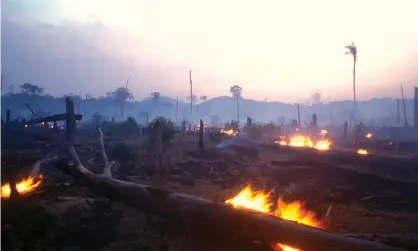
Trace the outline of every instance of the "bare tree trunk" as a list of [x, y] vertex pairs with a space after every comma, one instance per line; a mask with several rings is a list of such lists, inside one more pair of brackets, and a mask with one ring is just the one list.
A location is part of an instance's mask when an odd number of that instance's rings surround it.
[[240, 119], [240, 113], [239, 100], [239, 96], [237, 96], [237, 121], [241, 120]]
[[124, 119], [124, 100], [121, 100], [121, 120], [123, 123]]
[[357, 110], [356, 105], [356, 59], [354, 59], [353, 70], [353, 91], [354, 105], [353, 118], [355, 125], [356, 123]]
[[404, 120], [404, 126], [407, 127], [408, 127], [408, 123], [407, 119], [406, 108], [404, 94], [403, 89], [403, 85], [401, 85], [401, 89], [402, 101], [403, 106]]
[[154, 182], [154, 186], [161, 189], [164, 189], [165, 185], [164, 175], [165, 173], [165, 168], [162, 163], [162, 136], [160, 126], [158, 120], [155, 126], [155, 165]]
[[189, 74], [190, 90], [190, 108], [191, 114], [192, 116], [193, 104], [193, 92], [192, 77], [192, 72], [190, 69]]
[[198, 147], [199, 151], [203, 151], [202, 152], [205, 150], [204, 145], [203, 139], [204, 131], [204, 125], [202, 119], [200, 119], [200, 129], [199, 134]]

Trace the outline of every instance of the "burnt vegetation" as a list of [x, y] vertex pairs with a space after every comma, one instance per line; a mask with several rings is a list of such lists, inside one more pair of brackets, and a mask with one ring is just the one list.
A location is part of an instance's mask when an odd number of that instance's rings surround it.
[[[45, 117], [58, 114], [33, 112], [34, 118], [13, 116], [13, 109], [2, 122], [2, 184], [17, 183], [23, 178], [42, 173], [42, 183], [27, 194], [16, 193], [8, 198], [2, 198], [2, 247], [6, 250], [255, 250], [278, 250], [277, 242], [299, 247], [304, 250], [395, 250], [399, 248], [418, 251], [416, 232], [418, 228], [418, 166], [417, 156], [407, 152], [416, 147], [413, 142], [397, 142], [396, 148], [384, 140], [360, 140], [344, 126], [328, 129], [337, 135], [332, 139], [337, 147], [329, 151], [285, 146], [274, 143], [278, 139], [286, 140], [290, 130], [318, 132], [317, 116], [312, 116], [312, 122], [303, 127], [298, 120], [261, 123], [248, 118], [246, 123], [239, 119], [242, 87], [231, 87], [238, 120], [214, 124], [199, 118], [197, 122], [175, 121], [163, 116], [151, 116], [146, 111], [137, 117], [127, 116], [126, 110], [130, 97], [126, 93], [118, 98], [116, 93], [130, 90], [126, 87], [108, 95], [120, 109], [120, 115], [117, 119], [96, 113], [77, 121], [77, 97], [67, 98], [59, 112], [63, 121], [46, 121]], [[326, 226], [324, 231], [250, 211], [232, 207], [223, 202], [234, 196], [247, 185], [270, 194], [274, 205], [279, 197], [288, 202], [301, 201]], [[42, 93], [42, 89], [26, 88], [23, 95], [32, 102]], [[153, 106], [163, 106], [160, 93], [151, 93]], [[372, 154], [360, 157], [353, 149], [368, 148]], [[345, 142], [346, 137], [354, 137], [356, 144]], [[235, 134], [224, 133], [231, 129]]]

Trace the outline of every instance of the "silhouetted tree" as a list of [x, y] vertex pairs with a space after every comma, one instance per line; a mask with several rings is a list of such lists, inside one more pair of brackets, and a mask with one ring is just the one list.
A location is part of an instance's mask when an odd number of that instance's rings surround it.
[[121, 108], [121, 119], [123, 122], [124, 118], [124, 105], [125, 101], [134, 99], [133, 95], [130, 90], [126, 87], [120, 87], [115, 90], [115, 91], [107, 93], [107, 96], [116, 100], [119, 102], [120, 102]]
[[201, 96], [200, 99], [202, 101], [206, 101], [208, 97], [206, 96]]
[[160, 99], [160, 93], [158, 92], [154, 92], [150, 94], [152, 98], [156, 105], [157, 105]]
[[237, 113], [237, 121], [239, 121], [239, 99], [241, 96], [242, 91], [242, 87], [241, 87], [238, 85], [234, 85], [230, 87], [230, 92], [232, 93], [233, 97], [237, 98], [236, 99]]
[[322, 103], [322, 98], [320, 92], [314, 92], [311, 96], [311, 103], [314, 104], [318, 104]]
[[36, 95], [41, 95], [44, 91], [45, 90], [37, 85], [33, 85], [29, 83], [25, 83], [20, 86], [21, 90], [21, 92], [31, 96]]
[[346, 54], [351, 54], [353, 58], [353, 96], [354, 106], [353, 117], [355, 123], [356, 111], [356, 71], [357, 53], [357, 48], [355, 44], [353, 43], [350, 45], [344, 47], [347, 49]]
[[102, 115], [98, 113], [94, 113], [92, 117], [93, 123], [97, 126], [99, 126], [103, 118], [103, 115]]
[[9, 94], [13, 94], [14, 92], [14, 86], [11, 84], [8, 86]]

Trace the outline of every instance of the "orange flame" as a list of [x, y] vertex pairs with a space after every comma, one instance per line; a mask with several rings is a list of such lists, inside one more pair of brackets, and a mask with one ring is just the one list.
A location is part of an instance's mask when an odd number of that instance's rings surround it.
[[221, 129], [221, 133], [223, 133], [229, 135], [234, 136], [238, 133], [233, 131], [235, 130], [231, 129], [227, 130], [223, 129]]
[[282, 145], [284, 146], [288, 144], [287, 143], [285, 140], [277, 140], [273, 143]]
[[301, 135], [297, 135], [290, 138], [289, 145], [295, 147], [313, 147], [314, 144], [313, 144], [312, 140], [308, 137]]
[[329, 150], [331, 145], [331, 141], [327, 140], [320, 140], [316, 142], [314, 148], [318, 150]]
[[372, 133], [368, 133], [364, 136], [368, 139], [371, 139], [373, 135]]
[[[252, 190], [251, 186], [247, 186], [242, 190], [235, 196], [225, 201], [225, 203], [230, 204], [234, 207], [240, 207], [250, 209], [261, 212], [268, 213], [272, 215], [286, 220], [295, 221], [301, 224], [319, 228], [324, 228], [322, 223], [316, 220], [316, 217], [314, 213], [305, 209], [304, 210], [304, 205], [301, 201], [296, 201], [289, 203], [284, 202], [280, 197], [278, 203], [278, 207], [274, 212], [270, 201], [270, 194], [261, 192], [256, 192]], [[281, 249], [285, 251], [297, 251], [300, 250], [289, 246], [278, 243]]]
[[310, 137], [301, 135], [297, 135], [290, 138], [289, 143], [283, 140], [276, 140], [275, 143], [277, 144], [284, 145], [288, 145], [294, 147], [303, 147], [314, 148], [321, 151], [326, 151], [330, 149], [332, 142], [329, 140], [324, 139], [316, 141], [315, 143], [312, 141]]
[[[35, 177], [30, 176], [27, 178], [22, 180], [16, 184], [16, 190], [17, 190], [19, 194], [24, 194], [28, 193], [32, 191], [41, 184], [43, 179], [43, 175], [41, 173], [37, 178]], [[10, 185], [11, 184], [7, 183], [4, 185], [2, 185], [1, 190], [1, 198], [3, 198], [7, 199], [10, 197], [11, 191]]]
[[368, 153], [367, 149], [358, 149], [357, 152], [358, 154], [363, 155], [367, 155]]

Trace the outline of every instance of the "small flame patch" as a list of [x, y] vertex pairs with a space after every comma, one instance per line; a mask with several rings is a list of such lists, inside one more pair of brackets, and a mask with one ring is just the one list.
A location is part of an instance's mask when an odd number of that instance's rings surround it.
[[[19, 194], [25, 194], [29, 193], [33, 191], [41, 184], [43, 179], [43, 175], [41, 173], [38, 177], [34, 177], [30, 176], [26, 178], [21, 180], [20, 182], [16, 183], [16, 190], [17, 190]], [[6, 184], [1, 186], [1, 198], [6, 199], [10, 198], [11, 190], [10, 185], [11, 184], [7, 183]]]

